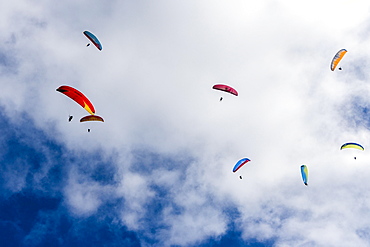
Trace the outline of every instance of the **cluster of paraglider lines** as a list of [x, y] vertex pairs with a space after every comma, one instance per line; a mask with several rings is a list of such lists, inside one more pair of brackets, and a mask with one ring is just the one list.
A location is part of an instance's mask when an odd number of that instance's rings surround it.
[[[347, 52], [347, 50], [345, 49], [340, 49], [335, 55], [331, 62], [330, 67], [331, 70], [334, 71], [343, 57]], [[230, 86], [219, 84], [213, 86], [213, 89], [224, 91], [233, 94], [233, 95], [238, 96], [238, 92]], [[301, 165], [300, 170], [301, 170], [301, 174], [304, 185], [308, 186], [308, 167], [305, 165]], [[363, 151], [364, 147], [357, 143], [351, 142], [350, 143], [346, 143], [341, 146], [339, 150], [350, 148], [358, 149]], [[241, 158], [235, 165], [233, 169], [233, 173], [237, 172], [240, 168], [250, 161], [252, 161], [248, 158]], [[341, 66], [340, 68], [339, 66], [338, 70], [342, 70]], [[220, 100], [221, 102], [223, 98], [221, 96]], [[239, 178], [242, 179], [242, 177], [240, 174]], [[353, 158], [356, 159], [356, 157]]]
[[[82, 93], [76, 89], [70, 86], [63, 85], [55, 90], [64, 94], [73, 100], [78, 104], [84, 108], [90, 115], [81, 118], [79, 122], [96, 121], [104, 122], [104, 119], [102, 117], [95, 115], [95, 109], [93, 105], [89, 99]], [[331, 70], [334, 71], [343, 57], [347, 53], [347, 49], [340, 49], [335, 55], [331, 62], [330, 67]], [[84, 31], [83, 34], [94, 44], [96, 48], [100, 51], [102, 50], [102, 45], [98, 38], [95, 35], [88, 31]], [[233, 95], [238, 96], [238, 92], [230, 86], [222, 84], [215, 84], [212, 88], [216, 90], [224, 91]], [[249, 158], [242, 158], [234, 165], [233, 172], [235, 173], [247, 163], [251, 161]], [[303, 183], [307, 186], [308, 184], [308, 168], [305, 164], [300, 166]], [[352, 143], [346, 143], [341, 146], [340, 150], [348, 148], [353, 148], [361, 150], [365, 150], [360, 144], [351, 142]], [[69, 116], [69, 121], [73, 120], [73, 116]], [[337, 70], [343, 70], [340, 66]], [[220, 101], [222, 101], [224, 97], [220, 97]], [[238, 178], [242, 179], [241, 174]], [[86, 47], [90, 46], [89, 42]], [[87, 130], [90, 132], [90, 129]], [[353, 158], [356, 159], [356, 157]]]
[[[78, 90], [70, 86], [64, 85], [63, 85], [56, 89], [56, 91], [57, 91], [64, 94], [65, 95], [76, 102], [78, 104], [84, 108], [90, 115], [81, 118], [79, 122], [97, 121], [104, 122], [104, 119], [102, 117], [95, 115], [95, 109], [93, 105], [89, 99], [81, 92]], [[101, 51], [102, 50], [102, 46], [100, 42], [96, 36], [90, 32], [88, 31], [84, 31], [83, 34], [95, 45], [97, 49]], [[70, 123], [74, 117], [70, 115], [68, 119]], [[89, 43], [88, 42], [87, 47], [91, 44]], [[86, 131], [90, 132], [90, 128]]]

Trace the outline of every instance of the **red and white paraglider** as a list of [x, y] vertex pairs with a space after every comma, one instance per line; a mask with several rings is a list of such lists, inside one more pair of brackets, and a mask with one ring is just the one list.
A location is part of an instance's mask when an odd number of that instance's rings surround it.
[[[235, 89], [230, 86], [222, 84], [217, 84], [213, 86], [213, 89], [222, 91], [232, 94], [236, 96], [238, 96], [238, 93]], [[222, 101], [223, 97], [222, 98], [221, 96], [220, 101]]]

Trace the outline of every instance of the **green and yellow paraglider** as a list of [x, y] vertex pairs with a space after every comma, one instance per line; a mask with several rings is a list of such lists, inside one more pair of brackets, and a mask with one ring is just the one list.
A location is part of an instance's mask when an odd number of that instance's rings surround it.
[[[364, 151], [364, 147], [361, 145], [357, 143], [349, 142], [351, 143], [346, 143], [341, 146], [340, 150], [347, 149], [356, 149]], [[353, 158], [356, 159], [356, 157]]]
[[306, 165], [301, 165], [301, 173], [303, 182], [307, 187], [308, 185], [308, 169]]

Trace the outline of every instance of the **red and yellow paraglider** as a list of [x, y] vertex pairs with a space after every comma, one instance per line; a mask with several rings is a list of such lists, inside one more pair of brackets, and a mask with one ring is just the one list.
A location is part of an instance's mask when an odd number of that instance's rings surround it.
[[56, 91], [63, 93], [65, 95], [70, 98], [83, 107], [86, 111], [92, 115], [96, 114], [95, 113], [95, 109], [93, 105], [87, 97], [82, 93], [78, 90], [74, 88], [69, 86], [63, 85], [56, 89]]
[[[95, 115], [95, 109], [93, 105], [89, 99], [81, 92], [78, 90], [74, 88], [69, 86], [63, 85], [55, 90], [61, 93], [62, 93], [73, 100], [78, 104], [84, 108], [90, 115], [81, 118], [79, 122], [92, 122], [96, 121], [100, 122], [104, 122], [104, 120], [102, 117]], [[69, 116], [69, 121], [71, 121], [73, 117], [74, 116]], [[90, 132], [90, 128], [88, 128], [88, 132]]]

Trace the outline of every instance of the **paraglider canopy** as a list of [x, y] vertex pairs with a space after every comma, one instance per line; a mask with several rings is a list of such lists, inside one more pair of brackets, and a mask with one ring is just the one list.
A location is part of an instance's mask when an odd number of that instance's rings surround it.
[[76, 89], [69, 86], [63, 85], [55, 90], [64, 94], [73, 100], [80, 105], [88, 112], [92, 115], [96, 114], [95, 113], [95, 109], [93, 105], [87, 97], [82, 93]]
[[340, 150], [348, 148], [352, 148], [362, 150], [364, 150], [364, 147], [357, 143], [346, 143], [341, 146]]
[[301, 171], [302, 179], [305, 185], [308, 186], [308, 169], [306, 165], [301, 165]]
[[[346, 143], [342, 145], [340, 149], [340, 150], [349, 148], [358, 149], [364, 151], [364, 147], [357, 143]], [[356, 157], [353, 158], [356, 160]]]
[[99, 121], [104, 122], [104, 119], [102, 117], [95, 115], [90, 115], [86, 116], [80, 119], [80, 122], [95, 121]]
[[235, 165], [233, 169], [233, 171], [234, 173], [240, 169], [243, 165], [250, 161], [250, 159], [246, 158], [242, 158], [244, 159], [239, 160]]
[[[101, 52], [102, 48], [102, 45], [98, 39], [95, 35], [88, 31], [84, 31], [83, 34], [98, 48]], [[89, 46], [88, 44], [87, 46]]]
[[[95, 115], [87, 115], [89, 116], [82, 117], [80, 120], [80, 122], [88, 122], [93, 121], [104, 122], [104, 119], [102, 117]], [[86, 130], [89, 132], [92, 130], [89, 128]]]
[[213, 86], [213, 89], [227, 92], [232, 94], [236, 96], [238, 96], [238, 92], [233, 88], [227, 85], [219, 84], [217, 84]]
[[[330, 66], [332, 71], [334, 71], [338, 64], [342, 59], [343, 57], [347, 52], [347, 50], [346, 49], [342, 49], [338, 51], [334, 57], [331, 62], [331, 66]], [[341, 70], [341, 68], [338, 69]]]

